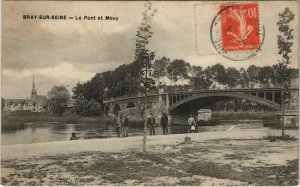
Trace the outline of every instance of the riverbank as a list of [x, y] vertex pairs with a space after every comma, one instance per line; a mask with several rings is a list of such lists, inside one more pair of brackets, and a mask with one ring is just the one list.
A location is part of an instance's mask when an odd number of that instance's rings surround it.
[[[213, 111], [211, 115], [212, 122], [213, 124], [217, 124], [222, 121], [247, 121], [247, 120], [251, 121], [255, 120], [264, 121], [270, 121], [275, 122], [276, 118], [276, 116], [274, 112], [237, 112], [227, 111], [223, 111], [217, 112], [219, 111]], [[172, 116], [172, 124], [186, 124], [186, 120], [188, 119], [189, 115], [190, 114], [184, 114], [180, 115]], [[195, 115], [196, 119], [198, 118]]]
[[100, 117], [84, 117], [77, 115], [70, 109], [64, 113], [62, 117], [56, 116], [51, 113], [53, 112], [39, 112], [17, 111], [12, 112], [2, 111], [1, 114], [1, 125], [2, 127], [6, 127], [20, 125], [28, 123], [34, 124], [49, 123], [64, 123], [62, 124], [70, 123], [112, 123], [112, 121], [113, 120]]
[[[96, 123], [100, 124], [101, 123], [110, 124], [115, 122], [111, 118], [97, 117], [86, 117], [80, 116], [75, 113], [69, 108], [63, 115], [62, 117], [56, 116], [51, 113], [53, 112], [40, 112], [18, 111], [11, 112], [5, 111], [1, 111], [1, 128], [12, 128], [17, 127], [21, 125], [28, 124], [33, 124], [40, 125], [44, 123], [60, 123], [64, 124], [71, 123], [75, 124], [84, 123]], [[268, 120], [275, 120], [275, 114], [271, 112], [269, 113], [245, 112], [213, 112], [212, 117], [213, 121], [218, 122], [224, 120], [259, 120], [263, 121]], [[175, 125], [186, 124], [186, 121], [189, 115], [177, 115], [172, 117], [171, 123]], [[144, 126], [144, 120], [135, 118], [133, 119], [130, 118], [130, 122], [132, 126]]]
[[[242, 129], [237, 126], [222, 132], [209, 132], [190, 134], [163, 135], [147, 137], [147, 155], [142, 154], [142, 137], [116, 138], [52, 142], [20, 145], [9, 145], [1, 147], [1, 170], [2, 184], [7, 185], [294, 185], [298, 184], [298, 141], [289, 141], [285, 142], [279, 141], [271, 142], [261, 138], [269, 133], [279, 135], [280, 131], [263, 128], [253, 129]], [[298, 130], [286, 130], [287, 134], [298, 138]], [[193, 141], [189, 144], [184, 144], [184, 139], [188, 135]]]

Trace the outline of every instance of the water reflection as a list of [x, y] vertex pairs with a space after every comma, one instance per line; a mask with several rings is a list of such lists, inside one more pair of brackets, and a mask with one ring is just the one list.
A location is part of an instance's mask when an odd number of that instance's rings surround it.
[[[53, 123], [35, 124], [31, 123], [21, 124], [1, 128], [1, 145], [18, 144], [25, 144], [43, 142], [60, 141], [69, 140], [72, 132], [75, 132], [77, 137], [81, 139], [106, 138], [117, 137], [116, 130], [114, 126], [107, 124], [63, 124]], [[230, 122], [232, 123], [224, 123], [220, 125], [216, 126], [203, 126], [199, 127], [199, 132], [216, 131], [224, 131], [232, 126], [237, 124]], [[187, 125], [177, 125], [175, 126], [169, 126], [169, 134], [187, 133], [188, 129]], [[144, 131], [143, 127], [130, 127], [129, 130], [129, 136], [142, 136]], [[156, 135], [160, 135], [164, 133], [161, 126], [156, 127]], [[262, 126], [262, 123], [258, 123], [257, 122], [258, 126]], [[251, 127], [256, 124], [251, 123]]]

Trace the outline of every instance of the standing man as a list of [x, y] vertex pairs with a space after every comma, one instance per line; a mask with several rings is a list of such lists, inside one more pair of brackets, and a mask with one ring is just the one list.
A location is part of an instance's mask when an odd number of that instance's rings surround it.
[[163, 134], [168, 134], [168, 118], [166, 114], [164, 112], [161, 118], [161, 123], [163, 130]]
[[195, 119], [191, 113], [190, 116], [188, 119], [188, 125], [189, 125], [188, 129], [188, 133], [192, 132], [191, 131], [191, 129], [194, 133], [195, 131], [196, 124]]
[[122, 123], [122, 119], [121, 114], [117, 114], [116, 121], [116, 126], [117, 136], [120, 137], [121, 137], [121, 131]]
[[151, 115], [149, 119], [148, 118], [148, 123], [150, 130], [150, 135], [155, 135], [155, 123], [156, 125], [155, 120], [153, 113], [151, 113]]
[[123, 125], [122, 125], [124, 128], [123, 132], [124, 132], [123, 138], [124, 137], [128, 137], [129, 122], [128, 115], [129, 114], [125, 114], [125, 117], [123, 121]]

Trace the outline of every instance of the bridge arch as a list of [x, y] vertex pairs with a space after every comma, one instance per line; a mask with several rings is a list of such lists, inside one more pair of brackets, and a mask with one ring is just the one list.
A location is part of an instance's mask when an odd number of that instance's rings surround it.
[[135, 107], [135, 104], [132, 102], [130, 102], [128, 103], [126, 108], [131, 108]]
[[104, 109], [104, 114], [107, 116], [109, 114], [110, 108], [107, 106], [105, 106]]
[[118, 105], [120, 104], [116, 104], [114, 107], [113, 112], [113, 114], [117, 115], [121, 109], [122, 108]]
[[260, 97], [254, 96], [249, 94], [239, 93], [230, 92], [220, 93], [215, 93], [211, 92], [213, 93], [204, 93], [191, 96], [181, 100], [169, 107], [169, 112], [173, 114], [176, 110], [185, 105], [187, 106], [190, 105], [195, 105], [195, 102], [198, 101], [198, 105], [206, 106], [215, 102], [231, 98], [243, 99], [254, 102], [254, 103], [258, 103], [262, 105], [270, 108], [277, 111], [280, 110], [280, 105], [276, 103]]

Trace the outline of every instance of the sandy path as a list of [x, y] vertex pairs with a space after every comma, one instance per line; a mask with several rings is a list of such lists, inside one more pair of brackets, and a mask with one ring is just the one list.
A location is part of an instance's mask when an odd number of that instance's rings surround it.
[[234, 125], [232, 126], [228, 129], [225, 131], [231, 131], [232, 130], [237, 126], [239, 125]]
[[[67, 141], [52, 142], [29, 144], [5, 145], [1, 146], [1, 160], [14, 159], [23, 159], [35, 156], [36, 157], [47, 155], [67, 154], [74, 153], [89, 151], [114, 152], [118, 152], [133, 149], [142, 150], [142, 137], [130, 137], [126, 138], [120, 138], [98, 139]], [[263, 128], [259, 129], [241, 129], [235, 128], [229, 131], [219, 132], [209, 132], [190, 134], [175, 134], [169, 135], [147, 136], [147, 145], [172, 145], [183, 142], [185, 136], [190, 136], [193, 141], [203, 141], [212, 139], [233, 138], [231, 139], [259, 138], [265, 136], [269, 133], [276, 135], [280, 135], [281, 131], [279, 130], [271, 130]], [[298, 130], [286, 130], [286, 134], [293, 136], [298, 138]]]

